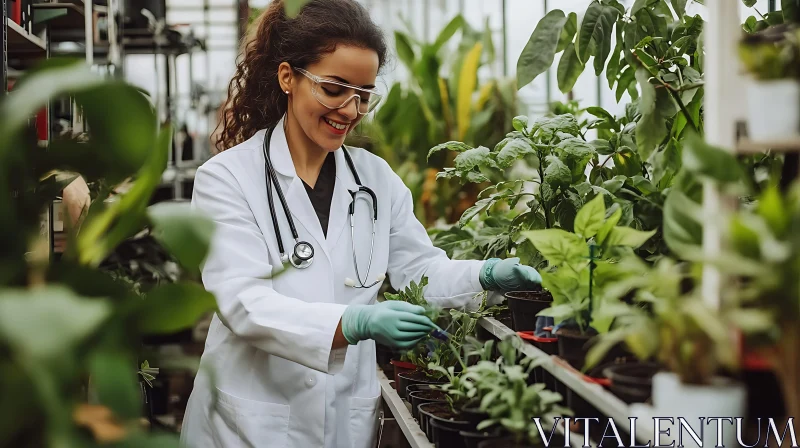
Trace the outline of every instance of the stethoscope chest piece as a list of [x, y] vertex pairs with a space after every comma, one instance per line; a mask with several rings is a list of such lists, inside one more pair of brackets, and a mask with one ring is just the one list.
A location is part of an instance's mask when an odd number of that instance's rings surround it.
[[304, 241], [300, 241], [295, 244], [293, 252], [289, 259], [290, 263], [295, 267], [301, 269], [307, 268], [313, 263], [314, 251], [313, 246], [309, 243]]

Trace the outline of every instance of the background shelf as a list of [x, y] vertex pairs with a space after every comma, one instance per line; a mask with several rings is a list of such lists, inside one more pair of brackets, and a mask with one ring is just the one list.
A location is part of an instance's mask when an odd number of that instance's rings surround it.
[[741, 139], [737, 145], [737, 153], [746, 154], [761, 153], [768, 150], [780, 152], [791, 152], [800, 151], [800, 139], [792, 140], [770, 141], [752, 141], [748, 139]]
[[44, 40], [35, 35], [30, 34], [15, 22], [8, 17], [6, 21], [8, 33], [8, 52], [10, 57], [37, 56], [43, 56], [46, 52], [46, 48]]
[[38, 3], [33, 5], [35, 18], [39, 11], [54, 11], [64, 10], [65, 14], [47, 21], [51, 30], [72, 29], [85, 30], [85, 16], [83, 2], [72, 3], [74, 2], [60, 2], [58, 3]]

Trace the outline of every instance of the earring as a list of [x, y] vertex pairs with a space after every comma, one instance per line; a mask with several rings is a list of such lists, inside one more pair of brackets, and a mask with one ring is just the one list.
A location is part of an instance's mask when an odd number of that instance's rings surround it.
[[288, 89], [287, 91], [286, 89], [285, 94], [287, 94], [288, 96], [289, 92]]

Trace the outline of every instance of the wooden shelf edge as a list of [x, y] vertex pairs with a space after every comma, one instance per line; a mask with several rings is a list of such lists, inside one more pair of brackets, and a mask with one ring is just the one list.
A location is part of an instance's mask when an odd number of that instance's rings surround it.
[[381, 396], [388, 406], [407, 440], [411, 448], [434, 448], [434, 445], [428, 441], [426, 436], [419, 426], [417, 422], [412, 416], [404, 401], [400, 397], [391, 385], [389, 380], [379, 367], [377, 372], [381, 390]]
[[[608, 417], [613, 418], [618, 428], [630, 428], [630, 422], [629, 417], [645, 417], [650, 415], [645, 411], [652, 408], [646, 405], [630, 406], [605, 389], [601, 385], [588, 382], [584, 379], [583, 375], [557, 357], [549, 355], [530, 344], [525, 343], [519, 351], [532, 358], [545, 360], [542, 367], [560, 381], [569, 389], [580, 396], [602, 413]], [[482, 318], [479, 323], [488, 331], [500, 339], [517, 333], [494, 318]], [[647, 435], [652, 435], [652, 428], [645, 423], [646, 418], [638, 418], [636, 432], [642, 443], [647, 443]]]
[[752, 141], [748, 139], [743, 139], [738, 142], [736, 148], [736, 152], [740, 154], [746, 154], [761, 153], [768, 150], [780, 152], [795, 152], [800, 151], [800, 138], [794, 140], [766, 141]]

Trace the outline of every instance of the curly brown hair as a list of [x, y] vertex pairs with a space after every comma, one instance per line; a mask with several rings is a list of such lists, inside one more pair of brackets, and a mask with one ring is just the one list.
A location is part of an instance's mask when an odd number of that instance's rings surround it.
[[320, 60], [323, 55], [334, 52], [337, 44], [345, 44], [373, 50], [378, 54], [380, 68], [385, 64], [387, 56], [387, 45], [382, 31], [371, 19], [368, 11], [354, 0], [313, 0], [304, 5], [297, 16], [291, 20], [285, 13], [283, 0], [274, 0], [254, 22], [255, 32], [246, 42], [234, 76], [229, 84], [228, 95], [217, 130], [222, 127], [216, 138], [215, 144], [217, 151], [223, 151], [250, 138], [259, 130], [275, 126], [287, 111], [288, 100], [281, 90], [278, 80], [278, 67], [283, 62], [287, 62], [293, 67], [304, 68]]

